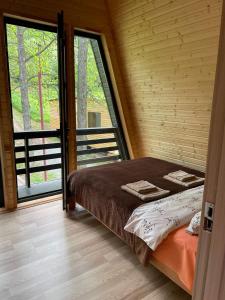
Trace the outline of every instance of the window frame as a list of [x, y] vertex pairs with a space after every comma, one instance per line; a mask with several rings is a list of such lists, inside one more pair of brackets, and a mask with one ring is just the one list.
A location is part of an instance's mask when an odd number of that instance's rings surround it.
[[75, 29], [74, 32], [74, 36], [82, 37], [91, 39], [95, 39], [97, 41], [105, 73], [108, 84], [109, 90], [111, 96], [113, 111], [114, 109], [115, 116], [118, 126], [119, 135], [118, 142], [120, 143], [120, 147], [122, 151], [121, 155], [124, 160], [128, 160], [130, 159], [130, 155], [128, 149], [126, 140], [123, 127], [122, 125], [121, 118], [117, 103], [113, 86], [110, 72], [102, 41], [102, 37], [101, 34], [94, 33], [80, 30], [81, 29]]

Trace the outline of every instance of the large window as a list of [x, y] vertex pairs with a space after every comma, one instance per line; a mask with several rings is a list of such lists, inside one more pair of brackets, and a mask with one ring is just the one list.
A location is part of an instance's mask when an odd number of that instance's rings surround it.
[[49, 192], [61, 189], [61, 154], [59, 134], [57, 130], [60, 126], [59, 101], [58, 66], [57, 33], [57, 28], [10, 18], [6, 18], [7, 47], [10, 81], [11, 100], [14, 132], [16, 164], [17, 175], [18, 195], [19, 199], [37, 195], [43, 192]]
[[[67, 174], [66, 169], [66, 157], [67, 105], [66, 101], [75, 101], [71, 99], [65, 99], [66, 92], [64, 64], [66, 60], [64, 56], [65, 49], [63, 34], [63, 19], [59, 23], [57, 32], [57, 27], [5, 17], [11, 100], [14, 132], [15, 155], [18, 193], [19, 202], [62, 191], [62, 173], [64, 182]], [[100, 36], [81, 32], [75, 31], [74, 42], [75, 59], [74, 63], [76, 95], [76, 125], [77, 148], [78, 168], [86, 167], [109, 163], [129, 158], [118, 111], [103, 49]]]
[[96, 35], [76, 31], [74, 42], [75, 60], [76, 112], [76, 116], [78, 148], [78, 166], [83, 167], [118, 161], [128, 158], [128, 154], [124, 138], [116, 103], [109, 74], [103, 49], [100, 37]]

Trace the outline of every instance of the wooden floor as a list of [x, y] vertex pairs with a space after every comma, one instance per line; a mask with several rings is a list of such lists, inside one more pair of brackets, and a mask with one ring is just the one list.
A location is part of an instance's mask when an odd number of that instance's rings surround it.
[[61, 204], [59, 201], [0, 215], [0, 299], [4, 300], [11, 299], [16, 300], [37, 299], [43, 300], [72, 299], [84, 300], [119, 299], [136, 300], [141, 299], [164, 300], [192, 299], [188, 295], [163, 275], [151, 266], [146, 268], [139, 264], [136, 257], [132, 254], [127, 246], [92, 217], [88, 214], [83, 214], [76, 218], [68, 218], [61, 209]]

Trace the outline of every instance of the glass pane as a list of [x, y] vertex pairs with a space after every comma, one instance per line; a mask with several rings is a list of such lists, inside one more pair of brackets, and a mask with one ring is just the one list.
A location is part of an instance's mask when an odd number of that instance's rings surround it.
[[76, 110], [77, 128], [107, 127], [112, 127], [112, 124], [108, 109], [107, 104], [98, 70], [95, 58], [92, 47], [91, 42], [96, 41], [93, 39], [77, 36], [75, 38], [75, 58], [76, 100]]
[[[19, 198], [53, 191], [61, 186], [61, 169], [54, 169], [50, 171], [44, 171], [39, 169], [35, 172], [30, 173], [29, 168], [44, 167], [49, 165], [62, 163], [60, 157], [49, 158], [49, 155], [54, 155], [61, 152], [60, 143], [58, 137], [48, 137], [39, 135], [39, 138], [35, 138], [35, 134], [39, 131], [47, 130], [56, 131], [60, 126], [59, 102], [58, 97], [59, 92], [58, 87], [58, 62], [57, 33], [48, 31], [10, 24], [6, 24], [7, 33], [8, 53], [10, 80], [12, 108], [14, 132], [20, 136], [15, 141], [15, 146], [21, 149], [16, 148], [16, 157], [18, 160], [15, 167], [23, 174], [17, 176], [18, 190]], [[57, 146], [49, 147], [49, 145], [57, 143]], [[29, 131], [32, 136], [28, 135], [25, 131]], [[30, 145], [32, 149], [27, 150]], [[44, 149], [43, 145], [48, 145]], [[57, 185], [53, 181], [58, 181]]]
[[9, 24], [6, 25], [7, 31], [8, 53], [10, 77], [11, 93], [13, 118], [14, 132], [45, 129], [54, 129], [59, 128], [59, 114], [58, 91], [58, 72], [57, 49], [57, 37], [56, 33]]
[[[110, 163], [120, 159], [120, 155], [118, 147], [118, 143], [116, 131], [111, 132], [114, 128], [117, 129], [117, 122], [115, 117], [115, 113], [113, 109], [111, 93], [105, 72], [105, 66], [102, 58], [102, 54], [99, 48], [98, 40], [94, 37], [75, 36], [74, 44], [75, 46], [75, 58], [76, 102], [76, 119], [78, 132], [77, 137], [78, 144], [77, 149], [78, 168], [82, 168], [101, 164]], [[84, 132], [87, 128], [91, 129], [91, 132]], [[111, 129], [105, 132], [106, 127], [107, 128]]]

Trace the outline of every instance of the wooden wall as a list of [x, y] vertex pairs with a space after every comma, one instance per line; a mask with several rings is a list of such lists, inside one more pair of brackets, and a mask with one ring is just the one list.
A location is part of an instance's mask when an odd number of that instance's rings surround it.
[[114, 36], [114, 40], [123, 78], [121, 84], [124, 88], [128, 103], [127, 108], [132, 122], [129, 126], [129, 130], [135, 157], [142, 156], [152, 156], [180, 163], [201, 170], [205, 169], [211, 108], [216, 64], [222, 0], [151, 0], [133, 0], [113, 1], [107, 0]]

